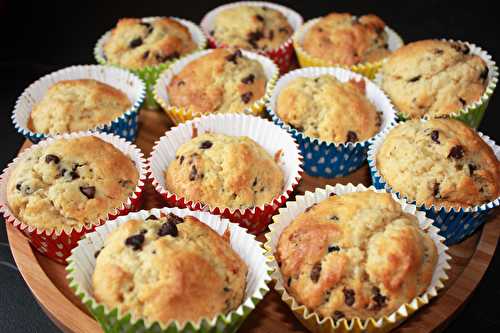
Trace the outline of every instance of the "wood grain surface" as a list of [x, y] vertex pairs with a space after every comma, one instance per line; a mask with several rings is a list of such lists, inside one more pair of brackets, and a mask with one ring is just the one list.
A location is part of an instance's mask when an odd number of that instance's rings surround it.
[[[448, 272], [449, 278], [445, 287], [436, 298], [397, 328], [394, 332], [437, 332], [442, 330], [459, 312], [480, 282], [489, 264], [497, 246], [500, 232], [500, 216], [497, 211], [483, 227], [462, 243], [452, 246], [449, 251], [452, 258], [450, 262], [452, 268]], [[100, 327], [68, 287], [64, 266], [51, 261], [33, 250], [24, 236], [8, 223], [7, 230], [12, 252], [17, 265], [24, 279], [42, 308], [63, 332], [101, 332]], [[243, 324], [239, 332], [245, 333], [250, 332], [266, 333], [273, 332], [307, 332], [275, 291], [271, 290]], [[141, 110], [139, 136], [136, 143], [148, 157], [155, 143], [171, 125], [165, 114], [150, 110]], [[368, 166], [364, 166], [346, 178], [324, 179], [305, 175], [298, 187], [297, 194], [330, 184], [343, 183], [362, 183], [370, 186]], [[145, 193], [144, 209], [164, 206], [161, 198], [148, 183]], [[22, 148], [23, 149], [31, 145], [27, 141]], [[264, 240], [263, 235], [259, 235], [257, 239]]]

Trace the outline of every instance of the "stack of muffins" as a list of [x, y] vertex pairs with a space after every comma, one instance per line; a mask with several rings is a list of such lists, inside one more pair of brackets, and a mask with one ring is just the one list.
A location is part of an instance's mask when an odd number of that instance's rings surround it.
[[[16, 103], [12, 118], [19, 132], [36, 144], [19, 155], [4, 171], [0, 179], [0, 210], [8, 221], [26, 235], [37, 250], [67, 267], [69, 283], [106, 331], [234, 331], [267, 291], [270, 278], [276, 280], [275, 288], [300, 321], [311, 331], [387, 331], [404, 320], [443, 288], [449, 257], [445, 247], [460, 242], [483, 224], [493, 208], [500, 204], [500, 147], [477, 130], [497, 82], [497, 69], [489, 54], [471, 43], [448, 40], [424, 40], [403, 45], [402, 39], [375, 14], [356, 16], [346, 13], [331, 13], [304, 23], [301, 16], [290, 8], [266, 2], [240, 2], [214, 8], [199, 25], [174, 17], [124, 18], [98, 40], [94, 53], [100, 65], [74, 66], [45, 76], [27, 88]], [[139, 111], [145, 101], [149, 107], [161, 106], [174, 127], [159, 138], [147, 162], [133, 142], [137, 136]], [[347, 176], [368, 163], [374, 186], [327, 186], [289, 200], [304, 173], [335, 184], [335, 177]], [[140, 208], [146, 178], [171, 208], [129, 213]], [[260, 243], [247, 233], [260, 234], [268, 228], [265, 259]], [[302, 68], [295, 69], [294, 56]]]

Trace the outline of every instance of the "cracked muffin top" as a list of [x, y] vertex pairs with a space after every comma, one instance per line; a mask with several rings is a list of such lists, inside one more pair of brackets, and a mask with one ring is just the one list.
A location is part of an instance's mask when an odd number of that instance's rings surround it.
[[159, 321], [167, 326], [175, 320], [182, 324], [187, 321], [197, 321], [203, 317], [208, 318], [234, 310], [242, 303], [245, 295], [247, 268], [246, 264], [230, 246], [228, 233], [221, 237], [208, 226], [191, 216], [182, 218], [170, 213], [159, 218], [152, 215], [145, 221], [136, 219], [127, 221], [114, 230], [105, 241], [104, 248], [98, 252], [92, 282], [95, 299], [111, 309], [118, 308], [121, 313], [130, 313], [136, 318], [142, 318], [149, 322]]
[[37, 228], [49, 230], [54, 229], [59, 230], [65, 227], [77, 227], [83, 225], [96, 223], [100, 218], [106, 218], [108, 213], [122, 205], [134, 190], [138, 182], [139, 174], [131, 159], [111, 144], [93, 136], [68, 139], [58, 139], [47, 146], [35, 148], [18, 161], [8, 180], [7, 191], [7, 201], [10, 208], [17, 219], [26, 224]]
[[465, 43], [436, 40], [424, 40], [408, 44], [397, 50], [391, 55], [383, 65], [381, 69], [382, 80], [381, 87], [387, 93], [398, 110], [407, 118], [416, 119], [424, 117], [433, 118], [445, 116], [455, 113], [472, 103], [478, 101], [487, 87], [489, 70], [485, 61], [477, 55], [471, 54], [469, 47]]
[[40, 101], [34, 105], [30, 115], [29, 126], [30, 130], [38, 133], [53, 134], [65, 133], [90, 130], [100, 125], [106, 124], [114, 120], [123, 114], [131, 107], [131, 103], [125, 93], [111, 86], [92, 79], [81, 79], [77, 80], [68, 80], [60, 81], [52, 85]]
[[370, 14], [356, 17], [348, 13], [332, 13], [319, 19], [305, 34], [303, 44], [304, 50], [309, 54], [315, 57], [326, 61], [332, 64], [337, 64], [349, 66], [365, 62], [373, 62], [381, 60], [390, 54], [388, 47], [387, 34], [385, 31], [385, 24], [378, 16]]
[[352, 80], [345, 82], [341, 82], [331, 75], [322, 75], [316, 78], [300, 77], [293, 80], [281, 90], [276, 102], [276, 113], [283, 121], [308, 136], [338, 143], [355, 142], [369, 139], [379, 131], [381, 124], [381, 117], [374, 106], [365, 95], [365, 81]]
[[213, 207], [220, 207], [234, 209], [241, 209], [250, 208], [268, 203], [283, 192], [284, 178], [281, 168], [269, 154], [258, 143], [247, 137], [239, 137], [213, 133], [204, 133], [181, 145], [176, 152], [176, 159], [170, 163], [165, 172], [165, 179], [166, 189], [175, 194], [192, 201], [198, 201]]
[[402, 123], [390, 131], [384, 139], [379, 148], [376, 157], [376, 164], [380, 174], [393, 190], [399, 192], [420, 204], [460, 208], [482, 204], [496, 199], [500, 194], [500, 164], [493, 151], [479, 136], [475, 131], [460, 121], [449, 119], [434, 119], [426, 121], [414, 120]]
[[215, 39], [219, 43], [229, 46], [250, 50], [261, 51], [277, 49], [291, 37], [293, 30], [286, 17], [279, 11], [265, 6], [249, 5], [242, 5], [223, 10], [216, 16], [213, 29], [210, 33]]
[[240, 50], [222, 49], [214, 49], [214, 50], [190, 62], [176, 75], [172, 79], [167, 88], [170, 105], [187, 108], [195, 114], [214, 113], [242, 113], [255, 102], [265, 95], [267, 80], [264, 70], [259, 62], [244, 56]]
[[387, 193], [378, 193], [369, 190], [364, 192], [358, 192], [332, 196], [308, 208], [294, 219], [284, 230], [280, 237], [275, 254], [282, 274], [285, 288], [298, 302], [323, 317], [331, 317], [336, 320], [343, 318], [350, 319], [357, 317], [364, 319], [372, 317], [377, 318], [391, 313], [426, 291], [431, 282], [438, 256], [436, 246], [428, 234], [420, 228], [415, 216], [403, 212], [400, 205]]
[[109, 63], [132, 69], [139, 69], [149, 66], [153, 66], [174, 60], [180, 57], [196, 50], [197, 46], [193, 40], [187, 27], [186, 27], [176, 20], [164, 17], [149, 21], [145, 21], [135, 18], [124, 18], [119, 20], [117, 26], [112, 31], [111, 35], [104, 45], [104, 53], [106, 58]]

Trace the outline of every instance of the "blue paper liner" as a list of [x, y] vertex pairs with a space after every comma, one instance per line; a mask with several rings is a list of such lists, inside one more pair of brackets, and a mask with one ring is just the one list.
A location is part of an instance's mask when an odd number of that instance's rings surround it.
[[[41, 100], [47, 89], [55, 83], [62, 80], [81, 79], [93, 79], [109, 85], [121, 90], [127, 94], [132, 103], [131, 107], [124, 113], [107, 124], [100, 125], [90, 130], [92, 132], [99, 132], [113, 134], [117, 135], [129, 141], [134, 141], [137, 135], [138, 127], [138, 114], [145, 98], [146, 91], [144, 82], [134, 74], [122, 69], [112, 67], [97, 65], [79, 65], [62, 69], [44, 76], [30, 85], [17, 100], [11, 118], [17, 131], [32, 142], [35, 143], [55, 135], [34, 132], [29, 129], [28, 123], [33, 105]], [[117, 81], [122, 81], [122, 89], [113, 84]], [[129, 97], [134, 94], [133, 100]]]
[[[500, 206], [500, 197], [490, 202], [480, 205], [463, 208], [459, 209], [442, 207], [428, 206], [424, 204], [418, 205], [415, 200], [411, 200], [399, 192], [393, 190], [385, 181], [379, 172], [376, 166], [376, 154], [380, 145], [388, 131], [386, 131], [376, 139], [372, 140], [372, 144], [368, 151], [368, 160], [373, 186], [378, 189], [383, 189], [389, 192], [394, 193], [400, 198], [411, 204], [415, 204], [418, 210], [425, 212], [427, 217], [433, 220], [433, 224], [440, 229], [439, 234], [445, 238], [445, 245], [452, 245], [460, 242], [469, 236], [481, 226], [492, 212], [494, 208]], [[493, 150], [498, 159], [500, 155], [500, 148], [487, 136], [479, 132], [478, 134]]]

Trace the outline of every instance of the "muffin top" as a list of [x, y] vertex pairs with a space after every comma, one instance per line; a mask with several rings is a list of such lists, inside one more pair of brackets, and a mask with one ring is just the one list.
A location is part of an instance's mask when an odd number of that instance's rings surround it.
[[176, 75], [172, 79], [167, 88], [170, 104], [179, 107], [189, 108], [194, 113], [239, 113], [250, 107], [256, 101], [265, 95], [267, 78], [261, 65], [258, 61], [245, 57], [240, 50], [214, 49], [213, 51], [190, 62]]
[[170, 18], [164, 17], [147, 22], [136, 18], [124, 18], [119, 20], [117, 26], [112, 31], [111, 35], [104, 45], [104, 53], [108, 62], [130, 69], [140, 69], [145, 67], [158, 65], [166, 62], [171, 61], [196, 50], [197, 46], [193, 40], [187, 27], [183, 25], [176, 20]]
[[468, 46], [462, 43], [437, 40], [423, 40], [406, 45], [394, 52], [383, 65], [381, 70], [382, 80], [382, 87], [392, 100], [396, 107], [405, 117], [415, 119], [426, 117], [433, 118], [453, 114], [471, 103], [478, 101], [486, 89], [488, 82], [488, 66], [479, 56], [471, 54]]
[[139, 174], [131, 159], [125, 155], [111, 144], [93, 136], [80, 137], [82, 138], [64, 139], [58, 139], [48, 146], [35, 148], [23, 157], [17, 164], [9, 177], [7, 188], [7, 201], [12, 212], [19, 220], [28, 225], [42, 229], [54, 229], [58, 230], [68, 226], [74, 228], [82, 225], [96, 223], [99, 218], [106, 218], [108, 213], [124, 204], [128, 197], [134, 190], [138, 182]]
[[496, 199], [500, 194], [500, 164], [493, 151], [479, 136], [476, 132], [460, 121], [449, 119], [434, 119], [426, 121], [414, 120], [402, 123], [388, 133], [380, 147], [375, 158], [377, 167], [384, 180], [396, 191], [421, 204], [460, 208], [484, 203]]
[[282, 120], [307, 136], [318, 138], [327, 141], [332, 141], [336, 143], [354, 142], [368, 139], [377, 133], [381, 125], [381, 117], [374, 106], [365, 95], [365, 80], [351, 80], [347, 82], [341, 82], [331, 75], [322, 75], [316, 78], [300, 77], [293, 80], [281, 90], [276, 102], [276, 113]]
[[367, 191], [333, 196], [309, 208], [286, 227], [280, 237], [276, 251], [276, 257], [282, 273], [285, 288], [299, 303], [316, 312], [322, 317], [331, 317], [336, 320], [343, 318], [350, 319], [356, 317], [363, 319], [387, 315], [426, 291], [430, 284], [437, 261], [437, 249], [432, 239], [421, 229], [415, 216], [403, 212], [399, 204], [393, 200], [390, 194]]
[[229, 46], [251, 50], [261, 51], [277, 49], [290, 38], [293, 33], [293, 29], [284, 15], [279, 11], [265, 6], [249, 5], [240, 5], [220, 11], [220, 12], [215, 18], [213, 29], [210, 34], [219, 43]]
[[366, 62], [373, 62], [378, 61], [390, 54], [388, 47], [387, 35], [385, 31], [385, 24], [378, 16], [370, 14], [357, 17], [347, 13], [333, 13], [321, 18], [314, 24], [310, 28], [304, 35], [303, 48], [308, 54], [333, 64], [348, 65], [348, 66]]
[[259, 144], [247, 137], [238, 137], [214, 133], [204, 133], [181, 145], [176, 152], [176, 159], [170, 163], [165, 172], [165, 182], [167, 190], [188, 200], [201, 202], [216, 207], [235, 209], [249, 208], [271, 202], [276, 197], [282, 193], [284, 184], [284, 178], [282, 170], [275, 161]]
[[109, 235], [102, 250], [98, 254], [92, 280], [94, 295], [97, 301], [106, 305], [111, 309], [117, 308], [124, 314], [129, 312], [136, 318], [143, 318], [148, 322], [158, 321], [166, 325], [175, 319], [181, 324], [187, 321], [197, 321], [203, 317], [208, 318], [236, 309], [244, 299], [247, 269], [246, 265], [229, 244], [229, 235], [220, 236], [208, 226], [191, 216], [181, 218], [171, 213], [159, 219], [151, 215], [147, 221], [139, 220], [130, 220], [122, 224]]
[[111, 86], [92, 79], [79, 79], [77, 80], [66, 80], [57, 82], [50, 87], [40, 101], [34, 105], [30, 115], [29, 126], [30, 130], [38, 133], [51, 134], [55, 134], [89, 130], [101, 125], [107, 124], [123, 114], [131, 107], [131, 103], [125, 93]]

